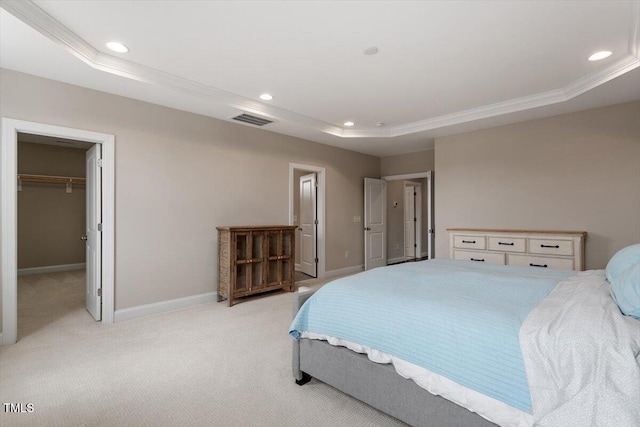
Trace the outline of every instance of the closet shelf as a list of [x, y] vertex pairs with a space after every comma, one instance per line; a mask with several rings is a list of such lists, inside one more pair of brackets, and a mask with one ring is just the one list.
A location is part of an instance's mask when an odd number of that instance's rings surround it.
[[71, 184], [86, 185], [86, 178], [78, 177], [54, 176], [41, 175], [23, 174], [18, 174], [17, 178], [19, 181], [28, 182], [39, 182], [58, 183]]

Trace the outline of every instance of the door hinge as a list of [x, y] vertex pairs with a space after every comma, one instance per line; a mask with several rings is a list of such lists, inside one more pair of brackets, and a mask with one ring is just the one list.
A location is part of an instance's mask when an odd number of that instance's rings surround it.
[[97, 231], [101, 232], [103, 231], [103, 227], [102, 223], [98, 223], [97, 226]]
[[315, 219], [314, 224], [316, 225], [320, 224], [319, 223], [318, 219]]
[[97, 159], [97, 166], [101, 168], [103, 167], [103, 159]]
[[315, 263], [318, 263], [319, 261], [318, 257], [317, 259], [316, 257], [314, 260]]
[[98, 288], [97, 291], [97, 296], [100, 297], [102, 296], [102, 288]]
[[417, 196], [417, 194], [418, 193], [414, 192], [414, 196]]
[[417, 244], [414, 244], [414, 248], [417, 248]]

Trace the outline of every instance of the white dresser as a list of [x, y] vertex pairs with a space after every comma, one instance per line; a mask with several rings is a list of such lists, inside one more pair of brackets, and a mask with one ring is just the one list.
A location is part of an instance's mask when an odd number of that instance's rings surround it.
[[550, 231], [477, 229], [449, 228], [450, 252], [450, 259], [467, 260], [496, 264], [560, 269], [567, 270], [584, 270], [584, 246], [587, 232], [581, 231]]

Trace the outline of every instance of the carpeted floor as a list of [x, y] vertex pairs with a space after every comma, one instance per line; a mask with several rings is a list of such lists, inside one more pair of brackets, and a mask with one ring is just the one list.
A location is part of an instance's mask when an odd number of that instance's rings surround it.
[[[2, 402], [33, 404], [34, 411], [30, 413], [0, 413], [0, 426], [368, 426], [400, 426], [404, 424], [316, 380], [302, 387], [295, 385], [291, 373], [291, 339], [287, 333], [291, 317], [291, 293], [278, 292], [243, 300], [230, 309], [223, 303], [213, 303], [106, 326], [94, 321], [84, 309], [84, 276], [82, 271], [19, 277], [19, 343], [0, 348], [0, 398]], [[316, 289], [324, 282], [320, 279], [305, 281], [305, 285]]]

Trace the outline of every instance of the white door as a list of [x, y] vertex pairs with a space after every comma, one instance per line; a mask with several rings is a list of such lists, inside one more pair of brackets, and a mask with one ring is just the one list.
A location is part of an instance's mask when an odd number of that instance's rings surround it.
[[317, 277], [317, 246], [316, 242], [317, 236], [316, 192], [316, 174], [314, 173], [300, 177], [300, 240], [301, 250], [300, 271], [312, 277]]
[[96, 144], [86, 153], [86, 271], [86, 307], [90, 314], [97, 320], [101, 320], [101, 291], [102, 257], [101, 250], [102, 246], [101, 223], [102, 212], [101, 187], [101, 170], [97, 163], [101, 158], [101, 144]]
[[427, 245], [427, 253], [428, 259], [434, 259], [434, 222], [433, 217], [434, 213], [433, 206], [434, 201], [433, 194], [433, 171], [429, 171], [427, 178], [427, 230], [428, 234]]
[[404, 191], [404, 247], [405, 259], [412, 259], [416, 258], [416, 226], [415, 197], [415, 187], [411, 186], [405, 186]]
[[387, 189], [385, 180], [369, 178], [365, 178], [364, 201], [364, 214], [365, 270], [387, 265], [386, 264], [387, 260], [386, 251], [386, 203]]

